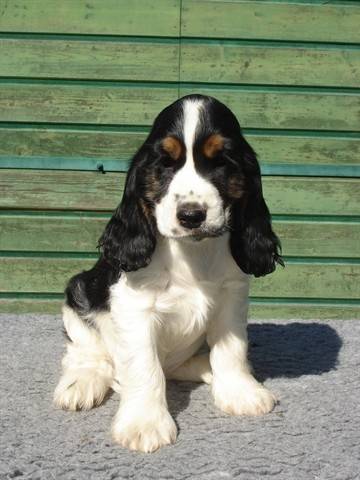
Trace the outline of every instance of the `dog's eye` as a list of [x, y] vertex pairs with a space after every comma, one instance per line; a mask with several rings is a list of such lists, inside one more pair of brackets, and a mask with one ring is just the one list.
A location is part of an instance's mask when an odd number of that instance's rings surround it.
[[211, 161], [212, 164], [214, 168], [219, 167], [225, 166], [228, 163], [226, 158], [223, 154], [219, 153], [219, 154], [214, 156]]

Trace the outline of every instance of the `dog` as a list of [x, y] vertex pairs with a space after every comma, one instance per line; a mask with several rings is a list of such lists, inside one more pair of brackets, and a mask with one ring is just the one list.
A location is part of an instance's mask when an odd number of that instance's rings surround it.
[[[99, 241], [100, 256], [94, 267], [73, 277], [66, 288], [63, 321], [69, 341], [62, 363], [63, 373], [54, 393], [54, 402], [59, 407], [70, 410], [89, 409], [100, 404], [111, 388], [120, 394], [120, 405], [112, 426], [113, 441], [132, 450], [151, 452], [176, 440], [177, 428], [168, 410], [166, 396], [166, 379], [184, 380], [209, 383], [216, 407], [231, 415], [260, 415], [271, 411], [276, 403], [276, 397], [253, 377], [247, 358], [247, 317], [250, 275], [258, 277], [273, 272], [277, 264], [282, 264], [280, 241], [272, 229], [270, 214], [263, 197], [260, 170], [255, 152], [244, 138], [235, 115], [221, 102], [211, 97], [193, 94], [183, 97], [164, 109], [157, 117], [147, 138], [131, 161], [121, 202], [108, 223]], [[209, 354], [197, 354], [204, 341], [208, 344]]]

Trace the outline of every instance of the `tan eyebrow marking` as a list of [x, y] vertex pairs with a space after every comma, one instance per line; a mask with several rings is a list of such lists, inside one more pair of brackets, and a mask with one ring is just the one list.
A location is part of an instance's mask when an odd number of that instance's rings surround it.
[[167, 136], [162, 142], [162, 146], [165, 151], [175, 160], [179, 159], [182, 152], [182, 146], [179, 140], [174, 137], [170, 136]]
[[222, 150], [224, 146], [225, 140], [220, 134], [214, 134], [209, 137], [208, 137], [203, 146], [203, 152], [207, 158], [212, 158], [221, 150]]

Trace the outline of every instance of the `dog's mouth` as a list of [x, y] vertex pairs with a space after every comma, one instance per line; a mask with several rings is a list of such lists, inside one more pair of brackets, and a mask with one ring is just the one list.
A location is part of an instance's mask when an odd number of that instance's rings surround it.
[[176, 228], [172, 229], [170, 238], [182, 240], [193, 241], [197, 242], [201, 241], [205, 239], [214, 238], [221, 236], [227, 232], [229, 227], [225, 224], [221, 226], [213, 226], [205, 225], [198, 228], [193, 229], [189, 230], [186, 230], [182, 228]]

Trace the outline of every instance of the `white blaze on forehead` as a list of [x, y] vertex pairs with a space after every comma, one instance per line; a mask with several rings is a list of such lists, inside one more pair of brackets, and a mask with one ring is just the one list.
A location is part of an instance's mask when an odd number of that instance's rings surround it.
[[187, 100], [184, 104], [183, 110], [184, 114], [184, 122], [183, 126], [184, 142], [186, 149], [186, 161], [193, 165], [194, 164], [193, 157], [193, 148], [195, 140], [195, 135], [197, 127], [199, 122], [200, 110], [202, 106], [202, 102], [198, 100]]

